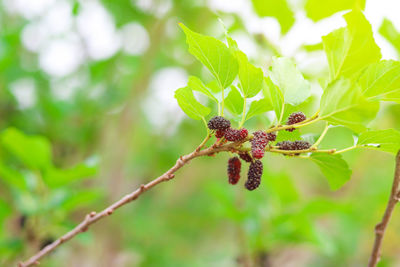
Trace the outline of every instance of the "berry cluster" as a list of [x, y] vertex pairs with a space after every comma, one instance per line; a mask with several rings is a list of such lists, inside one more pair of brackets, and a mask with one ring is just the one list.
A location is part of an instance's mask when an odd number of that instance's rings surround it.
[[241, 162], [238, 157], [233, 157], [228, 160], [228, 166], [227, 171], [228, 173], [229, 183], [233, 185], [237, 183], [238, 182], [240, 178]]
[[255, 189], [259, 186], [261, 182], [261, 178], [263, 171], [263, 165], [261, 161], [259, 160], [255, 160], [255, 161], [251, 163], [248, 172], [248, 178], [245, 184], [245, 188], [251, 191]]
[[253, 138], [251, 142], [251, 148], [252, 156], [257, 159], [259, 159], [263, 157], [265, 152], [265, 148], [267, 145], [269, 141], [275, 141], [276, 139], [276, 134], [274, 133], [266, 133], [262, 131], [257, 131], [253, 133]]
[[212, 130], [216, 130], [215, 135], [218, 139], [219, 138], [225, 137], [226, 140], [231, 142], [235, 142], [240, 141], [244, 139], [248, 136], [248, 130], [244, 128], [240, 129], [235, 129], [230, 127], [231, 125], [230, 121], [220, 116], [216, 116], [211, 119], [208, 123], [208, 128]]
[[[263, 163], [259, 160], [265, 155], [265, 149], [269, 142], [272, 142], [276, 140], [277, 136], [275, 132], [267, 133], [260, 130], [253, 133], [253, 138], [251, 141], [251, 154], [248, 152], [236, 151], [239, 157], [236, 156], [229, 159], [227, 169], [228, 179], [229, 183], [233, 185], [237, 184], [240, 179], [241, 161], [242, 160], [250, 164], [248, 171], [248, 177], [245, 183], [245, 188], [251, 191], [259, 187], [263, 171]], [[221, 116], [214, 116], [208, 123], [208, 128], [214, 131], [217, 138], [224, 138], [230, 142], [235, 142], [243, 140], [248, 136], [248, 130], [244, 128], [240, 129], [235, 129], [231, 127], [230, 121]], [[289, 141], [278, 142], [276, 145], [280, 150], [292, 150], [294, 151], [310, 149], [311, 145], [308, 141], [298, 140], [293, 142]], [[293, 113], [289, 116], [287, 124], [292, 125], [305, 120], [306, 116], [301, 112]], [[296, 128], [291, 128], [287, 131], [292, 131]], [[293, 154], [298, 155], [298, 152]]]
[[234, 142], [243, 140], [244, 139], [248, 136], [248, 130], [244, 128], [240, 129], [237, 129], [229, 128], [225, 131], [224, 136], [227, 141], [229, 141]]
[[297, 140], [293, 142], [289, 141], [285, 141], [277, 143], [276, 146], [277, 146], [282, 150], [305, 150], [310, 148], [311, 146], [312, 145], [308, 142], [303, 140]]
[[[287, 125], [291, 125], [299, 123], [305, 120], [306, 120], [306, 116], [301, 112], [295, 112], [297, 113], [292, 113], [289, 117], [287, 123]], [[288, 128], [290, 129], [286, 129], [286, 130], [291, 132], [295, 130], [295, 128]]]

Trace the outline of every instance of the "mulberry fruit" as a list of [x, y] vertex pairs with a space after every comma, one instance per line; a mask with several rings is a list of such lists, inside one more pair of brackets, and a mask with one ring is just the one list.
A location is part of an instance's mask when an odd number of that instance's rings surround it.
[[272, 142], [275, 141], [277, 136], [275, 132], [270, 132], [272, 133], [267, 133], [266, 136], [267, 140]]
[[240, 158], [246, 162], [250, 162], [248, 163], [252, 162], [252, 159], [249, 153], [247, 152], [240, 152], [239, 155]]
[[238, 129], [228, 128], [225, 132], [224, 136], [226, 139], [227, 140], [233, 142], [239, 141], [244, 139], [247, 137], [248, 133], [247, 129], [243, 128], [239, 130]]
[[293, 142], [289, 141], [286, 141], [280, 142], [276, 144], [281, 150], [305, 150], [310, 148], [311, 146], [312, 145], [308, 142], [303, 140], [297, 140]]
[[222, 138], [224, 136], [225, 132], [225, 130], [218, 130], [215, 132], [215, 136], [218, 138]]
[[293, 150], [305, 150], [310, 148], [311, 146], [312, 145], [308, 142], [303, 140], [297, 140], [293, 142], [293, 145], [295, 149]]
[[279, 149], [284, 150], [294, 150], [293, 142], [289, 141], [282, 141], [284, 142], [279, 142], [275, 145], [279, 147]]
[[212, 130], [224, 130], [229, 128], [231, 124], [230, 121], [221, 116], [216, 116], [209, 120], [208, 124], [208, 128]]
[[266, 133], [262, 131], [257, 131], [253, 133], [253, 138], [251, 142], [251, 148], [252, 156], [257, 159], [259, 159], [263, 157], [264, 155], [264, 150], [269, 141]]
[[[296, 124], [305, 120], [306, 120], [306, 116], [301, 112], [296, 112], [291, 114], [288, 119], [287, 124], [288, 125]], [[285, 129], [288, 131], [291, 132], [295, 130], [295, 128], [294, 128]]]
[[229, 183], [233, 185], [237, 183], [238, 182], [240, 178], [241, 162], [238, 157], [233, 157], [228, 160], [228, 166], [227, 171], [228, 173]]
[[263, 165], [261, 161], [259, 160], [253, 161], [250, 165], [248, 172], [248, 178], [245, 184], [245, 188], [251, 191], [252, 190], [256, 189], [260, 184], [261, 182], [261, 178], [263, 170]]

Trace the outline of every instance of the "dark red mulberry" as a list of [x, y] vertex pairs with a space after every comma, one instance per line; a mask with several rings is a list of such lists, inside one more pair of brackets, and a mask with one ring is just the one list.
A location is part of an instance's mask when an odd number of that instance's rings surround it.
[[244, 128], [239, 130], [238, 129], [228, 128], [225, 132], [224, 136], [228, 141], [235, 142], [245, 139], [247, 137], [248, 133], [247, 129]]
[[261, 182], [261, 178], [263, 171], [263, 165], [261, 161], [260, 160], [256, 160], [250, 164], [248, 172], [248, 178], [245, 184], [246, 189], [250, 190], [250, 191], [255, 189], [259, 186]]
[[305, 150], [310, 148], [311, 146], [312, 145], [308, 142], [303, 140], [297, 140], [293, 142], [293, 147], [294, 145], [295, 150]]
[[218, 138], [222, 138], [224, 136], [225, 132], [225, 130], [218, 130], [215, 132], [215, 136]]
[[242, 128], [241, 130], [240, 128], [240, 140], [241, 140], [245, 139], [248, 135], [248, 130], [246, 128]]
[[259, 159], [263, 158], [263, 157], [265, 153], [264, 149], [257, 147], [256, 148], [252, 148], [252, 156], [257, 159]]
[[[305, 120], [306, 120], [306, 116], [301, 112], [296, 112], [291, 114], [288, 119], [287, 124], [288, 125], [296, 124]], [[295, 128], [288, 128], [290, 129], [286, 129], [286, 130], [291, 132], [295, 130]]]
[[250, 154], [247, 152], [240, 152], [239, 155], [240, 158], [246, 162], [252, 162], [252, 158]]
[[282, 141], [284, 142], [279, 142], [275, 145], [279, 147], [279, 149], [284, 150], [294, 150], [293, 142], [289, 141]]
[[261, 131], [257, 131], [253, 133], [253, 138], [251, 142], [251, 147], [252, 155], [254, 158], [259, 159], [263, 157], [264, 155], [264, 150], [269, 141], [265, 132]]
[[229, 181], [229, 183], [233, 185], [237, 183], [238, 182], [240, 178], [241, 162], [238, 157], [233, 157], [228, 160], [228, 166], [227, 170]]
[[230, 121], [221, 116], [216, 116], [209, 120], [208, 124], [208, 128], [212, 130], [224, 130], [229, 128], [231, 124]]
[[276, 146], [277, 146], [282, 150], [304, 150], [308, 149], [312, 146], [309, 142], [302, 140], [297, 140], [293, 142], [289, 141], [285, 141], [277, 143]]
[[270, 132], [272, 133], [267, 133], [266, 136], [266, 138], [269, 139], [267, 140], [272, 142], [275, 141], [277, 136], [275, 132]]

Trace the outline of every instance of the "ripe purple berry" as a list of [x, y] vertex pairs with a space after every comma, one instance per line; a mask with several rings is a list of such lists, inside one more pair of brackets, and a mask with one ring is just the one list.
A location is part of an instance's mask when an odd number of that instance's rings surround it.
[[[289, 141], [286, 141], [280, 142], [276, 144], [281, 150], [305, 150], [309, 149], [312, 145], [308, 142], [303, 140], [297, 140], [293, 142]], [[299, 155], [297, 152], [295, 155]]]
[[263, 165], [261, 161], [260, 160], [256, 160], [250, 164], [248, 172], [248, 178], [245, 184], [245, 188], [251, 191], [252, 190], [256, 189], [260, 184], [263, 171]]
[[270, 132], [272, 133], [267, 133], [266, 136], [267, 140], [272, 142], [275, 141], [277, 136], [275, 132]]
[[225, 132], [224, 136], [226, 140], [233, 142], [241, 141], [247, 137], [248, 133], [247, 129], [244, 128], [239, 130], [238, 129], [228, 128]]
[[225, 132], [225, 130], [217, 130], [215, 133], [216, 138], [222, 138], [224, 136]]
[[[290, 125], [298, 123], [303, 121], [306, 120], [306, 116], [301, 112], [295, 112], [297, 113], [292, 113], [289, 117], [287, 123], [287, 125]], [[285, 129], [288, 131], [291, 132], [295, 130], [295, 128], [294, 128]]]
[[268, 139], [268, 135], [264, 132], [262, 131], [257, 131], [253, 133], [253, 138], [251, 142], [251, 148], [252, 156], [257, 159], [259, 159], [263, 157], [264, 155], [264, 150], [269, 141]]
[[303, 140], [297, 140], [293, 142], [293, 146], [295, 149], [293, 150], [305, 150], [310, 148], [311, 146], [312, 145], [308, 142]]
[[250, 154], [247, 152], [240, 152], [239, 155], [240, 158], [246, 162], [252, 162], [252, 158]]
[[240, 137], [240, 141], [241, 140], [245, 139], [248, 135], [248, 130], [246, 128], [242, 128], [241, 130], [240, 128], [240, 134], [239, 132]]
[[284, 150], [294, 150], [293, 142], [289, 141], [282, 141], [284, 142], [279, 142], [275, 145], [279, 147], [279, 149]]
[[208, 124], [208, 128], [212, 130], [224, 130], [229, 128], [231, 124], [230, 121], [221, 116], [216, 116], [209, 120]]
[[233, 157], [228, 160], [228, 166], [227, 171], [229, 180], [228, 180], [230, 184], [234, 185], [235, 184], [239, 181], [240, 178], [241, 162], [238, 157]]

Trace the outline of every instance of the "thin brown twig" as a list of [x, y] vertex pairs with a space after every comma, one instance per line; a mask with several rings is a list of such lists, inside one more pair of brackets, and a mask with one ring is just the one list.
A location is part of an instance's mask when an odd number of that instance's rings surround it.
[[117, 209], [135, 200], [143, 193], [149, 190], [155, 186], [165, 181], [167, 181], [175, 177], [175, 172], [177, 171], [191, 160], [198, 157], [212, 154], [224, 151], [230, 151], [240, 144], [236, 143], [232, 143], [221, 146], [213, 146], [200, 150], [205, 146], [206, 142], [210, 139], [211, 135], [208, 135], [204, 140], [192, 153], [182, 156], [178, 159], [173, 167], [157, 178], [146, 184], [142, 184], [139, 188], [112, 204], [98, 213], [94, 212], [94, 211], [87, 214], [83, 221], [73, 229], [42, 249], [36, 254], [24, 262], [19, 262], [18, 267], [26, 267], [38, 264], [40, 259], [48, 254], [64, 243], [68, 241], [80, 233], [87, 231], [90, 226], [101, 219], [110, 215]]
[[397, 203], [400, 199], [400, 192], [399, 188], [400, 184], [400, 150], [399, 150], [396, 157], [396, 162], [394, 178], [391, 191], [390, 197], [387, 204], [385, 212], [382, 219], [380, 223], [375, 226], [375, 239], [368, 265], [368, 267], [375, 267], [380, 259], [380, 253], [384, 235], [389, 222], [393, 211]]

